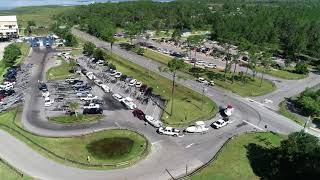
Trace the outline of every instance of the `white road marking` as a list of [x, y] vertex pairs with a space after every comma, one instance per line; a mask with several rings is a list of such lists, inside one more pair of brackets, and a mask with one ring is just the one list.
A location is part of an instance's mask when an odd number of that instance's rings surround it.
[[164, 140], [158, 140], [160, 141], [156, 141], [151, 143], [152, 145], [157, 144], [162, 142]]
[[116, 126], [120, 128], [122, 127], [117, 123], [119, 122], [115, 122]]
[[265, 130], [249, 122], [245, 120], [242, 121], [244, 122], [262, 131], [266, 131]]
[[185, 147], [187, 149], [191, 147], [191, 146], [195, 144], [193, 143], [190, 144]]

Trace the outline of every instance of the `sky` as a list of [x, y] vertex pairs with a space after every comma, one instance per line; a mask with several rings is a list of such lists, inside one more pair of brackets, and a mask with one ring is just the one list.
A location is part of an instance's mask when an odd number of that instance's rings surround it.
[[[127, 1], [125, 0], [0, 0], [0, 10], [4, 10], [11, 9], [16, 7], [27, 6], [32, 6], [51, 5], [68, 5], [87, 4], [93, 2], [110, 2]], [[166, 0], [157, 0], [160, 1], [168, 1]]]

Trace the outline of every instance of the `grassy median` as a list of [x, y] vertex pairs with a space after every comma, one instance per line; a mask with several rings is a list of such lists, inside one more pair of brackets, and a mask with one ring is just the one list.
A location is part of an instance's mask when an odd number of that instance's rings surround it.
[[173, 58], [167, 55], [162, 54], [158, 52], [151, 50], [147, 48], [146, 48], [144, 52], [144, 56], [148, 58], [163, 64], [167, 65], [169, 61], [173, 59]]
[[218, 109], [216, 105], [213, 101], [206, 97], [203, 98], [203, 106], [202, 103], [202, 95], [186, 87], [177, 84], [175, 91], [174, 102], [173, 114], [174, 115], [170, 116], [171, 108], [171, 91], [172, 81], [157, 74], [129, 61], [118, 56], [113, 54], [111, 58], [111, 62], [116, 65], [117, 69], [126, 75], [131, 76], [154, 88], [155, 93], [161, 95], [161, 97], [167, 100], [167, 104], [165, 107], [165, 111], [162, 116], [162, 119], [165, 123], [176, 126], [183, 125], [187, 125], [192, 123], [197, 120], [206, 120], [212, 117], [216, 114]]
[[55, 80], [64, 79], [70, 76], [75, 75], [69, 71], [74, 68], [75, 64], [73, 63], [67, 62], [61, 58], [58, 58], [59, 61], [61, 61], [61, 64], [58, 66], [50, 68], [46, 73], [46, 79], [49, 80]]
[[[283, 79], [290, 80], [296, 80], [303, 79], [307, 77], [308, 77], [308, 75], [302, 74], [298, 74], [293, 72], [294, 68], [287, 68], [283, 70], [272, 69], [266, 72], [266, 74]], [[258, 67], [255, 69], [259, 72], [262, 72], [263, 70], [263, 68], [262, 67]]]
[[247, 155], [248, 151], [247, 148], [249, 144], [255, 144], [263, 146], [268, 148], [280, 145], [280, 141], [286, 137], [281, 135], [269, 133], [250, 133], [248, 134], [244, 134], [236, 137], [228, 143], [222, 148], [221, 154], [219, 154], [216, 160], [212, 162], [209, 166], [205, 168], [201, 171], [190, 178], [192, 180], [224, 179], [228, 180], [235, 179], [243, 179], [250, 180], [261, 179], [254, 172], [249, 159]]
[[287, 106], [287, 101], [285, 100], [283, 101], [279, 104], [279, 113], [284, 116], [290, 119], [298, 124], [303, 126], [306, 123], [301, 119], [296, 116], [296, 115], [291, 112], [290, 111]]
[[66, 116], [50, 117], [49, 120], [50, 121], [61, 124], [67, 124], [80, 123], [93, 122], [101, 120], [105, 116], [101, 115], [88, 115], [78, 114], [77, 116], [75, 115], [70, 116]]
[[[26, 131], [21, 127], [20, 118], [20, 112], [14, 109], [13, 110], [0, 114], [0, 127], [8, 132], [28, 145], [36, 151], [45, 156], [61, 163], [71, 166], [87, 169], [110, 169], [128, 166], [136, 162], [147, 155], [150, 147], [149, 142], [142, 136], [132, 131], [126, 130], [120, 130], [118, 129], [102, 131], [86, 135], [63, 138], [52, 138], [35, 135]], [[129, 139], [131, 143], [128, 145], [131, 147], [119, 156], [98, 158], [89, 148], [92, 143], [108, 138], [110, 139], [121, 138]], [[65, 159], [90, 164], [88, 165], [83, 165], [65, 160]], [[118, 146], [115, 151], [122, 151], [121, 146]], [[111, 166], [100, 166], [103, 164], [107, 164]], [[128, 164], [120, 164], [124, 162], [128, 162]], [[15, 129], [11, 131], [8, 127]], [[95, 164], [99, 166], [91, 166]], [[57, 155], [63, 158], [60, 158], [55, 155]], [[114, 165], [119, 164], [119, 167]], [[87, 160], [89, 155], [89, 161]]]

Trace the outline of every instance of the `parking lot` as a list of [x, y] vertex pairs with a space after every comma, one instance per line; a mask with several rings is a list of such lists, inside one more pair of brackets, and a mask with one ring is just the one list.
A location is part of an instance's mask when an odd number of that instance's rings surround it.
[[10, 79], [10, 83], [8, 78], [7, 80], [9, 81], [4, 80], [4, 84], [8, 84], [11, 83], [13, 84], [13, 88], [5, 89], [0, 90], [4, 92], [4, 94], [1, 93], [2, 98], [0, 102], [0, 112], [1, 112], [13, 107], [18, 104], [18, 103], [23, 101], [24, 93], [28, 93], [26, 90], [29, 84], [29, 82], [32, 70], [33, 65], [31, 64], [26, 64], [28, 65], [23, 65], [19, 66], [19, 67], [13, 79]]

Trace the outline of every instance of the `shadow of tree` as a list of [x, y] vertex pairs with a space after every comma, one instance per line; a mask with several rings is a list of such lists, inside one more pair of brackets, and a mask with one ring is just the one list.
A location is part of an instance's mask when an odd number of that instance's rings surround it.
[[255, 144], [251, 143], [246, 146], [247, 152], [247, 156], [249, 160], [251, 166], [255, 174], [261, 178], [262, 179], [273, 179], [275, 178], [271, 178], [272, 164], [273, 163], [274, 151], [273, 149], [268, 149], [268, 148]]

